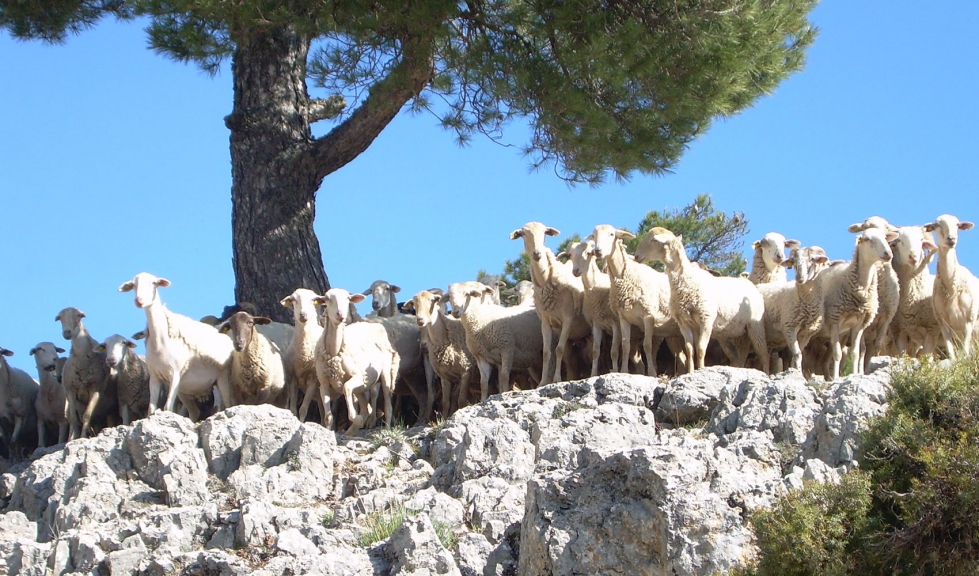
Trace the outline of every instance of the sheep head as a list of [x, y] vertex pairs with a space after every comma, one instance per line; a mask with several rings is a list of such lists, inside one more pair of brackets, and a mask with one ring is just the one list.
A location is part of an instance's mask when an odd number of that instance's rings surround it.
[[124, 283], [117, 289], [121, 292], [135, 291], [135, 295], [134, 299], [136, 307], [141, 308], [146, 308], [158, 301], [158, 296], [157, 289], [161, 287], [166, 287], [170, 285], [170, 281], [142, 271], [131, 280]]

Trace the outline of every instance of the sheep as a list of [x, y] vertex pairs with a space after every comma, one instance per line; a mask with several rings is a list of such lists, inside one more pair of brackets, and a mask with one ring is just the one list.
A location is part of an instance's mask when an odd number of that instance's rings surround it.
[[939, 257], [936, 272], [933, 295], [933, 307], [940, 326], [942, 335], [947, 344], [948, 354], [953, 361], [956, 357], [956, 347], [961, 345], [963, 355], [968, 357], [971, 353], [971, 348], [976, 324], [979, 319], [979, 280], [965, 267], [959, 264], [956, 249], [959, 231], [970, 230], [975, 226], [972, 222], [962, 221], [950, 214], [943, 214], [933, 222], [925, 225], [925, 231], [937, 233]]
[[[406, 305], [414, 310], [416, 321], [422, 331], [423, 339], [427, 344], [430, 362], [441, 380], [442, 410], [443, 416], [447, 416], [468, 403], [469, 386], [473, 373], [477, 370], [476, 361], [466, 346], [466, 332], [460, 320], [448, 317], [443, 306], [449, 299], [443, 295], [432, 290], [418, 292]], [[457, 400], [453, 410], [451, 394], [452, 383], [457, 383]]]
[[383, 325], [387, 332], [392, 346], [399, 356], [399, 367], [396, 373], [396, 381], [407, 387], [418, 402], [420, 410], [418, 417], [418, 423], [427, 423], [431, 418], [433, 412], [434, 392], [434, 372], [429, 361], [427, 354], [423, 354], [421, 342], [421, 330], [412, 316], [399, 313], [390, 317], [368, 317], [364, 321]]
[[532, 281], [521, 280], [512, 287], [501, 291], [501, 296], [505, 296], [511, 301], [511, 305], [518, 306], [531, 307], [535, 306], [534, 295], [533, 291], [534, 287]]
[[620, 331], [620, 372], [627, 372], [632, 344], [632, 326], [637, 326], [645, 330], [643, 345], [646, 357], [646, 373], [650, 376], [656, 376], [656, 353], [664, 336], [678, 334], [678, 328], [670, 313], [670, 284], [666, 274], [628, 258], [623, 241], [636, 237], [631, 232], [616, 229], [610, 225], [602, 224], [597, 226], [588, 238], [594, 243], [594, 253], [597, 258], [604, 261], [611, 282], [610, 299], [613, 311], [619, 317]]
[[498, 367], [498, 388], [501, 393], [510, 391], [511, 370], [529, 371], [538, 382], [542, 370], [543, 344], [542, 324], [536, 310], [527, 308], [507, 308], [483, 302], [482, 298], [491, 292], [492, 288], [478, 282], [453, 283], [448, 288], [453, 317], [461, 319], [466, 335], [466, 346], [476, 361], [480, 374], [480, 385], [481, 401], [489, 397], [489, 383], [493, 366]]
[[[39, 389], [38, 383], [29, 375], [21, 369], [11, 367], [5, 358], [14, 355], [13, 351], [0, 347], [0, 421], [7, 423], [12, 426], [12, 432], [7, 433], [7, 426], [3, 427], [3, 443], [8, 449], [19, 445], [25, 427], [29, 430], [34, 427], [36, 418], [35, 405]], [[10, 451], [7, 455], [12, 456], [14, 451]]]
[[[898, 309], [900, 298], [900, 286], [898, 277], [889, 261], [884, 261], [877, 267], [878, 281], [877, 285], [878, 293], [878, 313], [864, 332], [864, 341], [861, 346], [861, 356], [859, 361], [863, 363], [864, 370], [869, 369], [870, 358], [886, 352], [885, 344], [891, 333], [891, 326]], [[897, 234], [897, 228], [887, 222], [883, 217], [873, 216], [860, 223], [854, 224], [848, 227], [848, 231], [852, 233], [858, 233], [870, 228], [876, 228], [887, 233]]]
[[864, 370], [861, 353], [861, 343], [864, 332], [879, 312], [877, 262], [892, 260], [892, 254], [888, 243], [897, 236], [894, 232], [886, 232], [874, 226], [863, 231], [857, 238], [852, 260], [848, 263], [831, 266], [819, 274], [824, 294], [824, 322], [820, 335], [828, 338], [831, 356], [829, 374], [831, 382], [839, 378], [842, 355], [841, 338], [849, 329], [850, 333], [850, 356], [855, 374], [862, 374]]
[[392, 317], [399, 313], [397, 302], [394, 295], [400, 292], [400, 287], [389, 283], [383, 280], [377, 280], [372, 283], [370, 287], [362, 293], [365, 296], [372, 296], [372, 305], [373, 313], [378, 317]]
[[[560, 232], [539, 222], [529, 222], [519, 229], [512, 232], [510, 238], [514, 240], [522, 237], [525, 251], [530, 258], [530, 267], [534, 291], [535, 308], [540, 318], [543, 332], [543, 353], [542, 364], [545, 368], [541, 384], [561, 381], [564, 358], [569, 341], [584, 338], [589, 334], [590, 328], [582, 312], [584, 289], [581, 279], [574, 276], [571, 271], [544, 243], [545, 236], [557, 236]], [[552, 342], [556, 331], [558, 338], [554, 353], [555, 358], [553, 374], [549, 372], [552, 350]]]
[[96, 347], [97, 351], [105, 354], [110, 377], [115, 382], [118, 398], [119, 415], [124, 425], [128, 425], [134, 420], [145, 417], [150, 400], [149, 387], [149, 371], [143, 358], [134, 352], [137, 344], [133, 341], [115, 333]]
[[818, 273], [825, 268], [828, 258], [822, 247], [815, 246], [807, 248], [797, 247], [790, 252], [789, 257], [781, 262], [780, 266], [795, 268], [795, 279], [791, 282], [769, 282], [756, 285], [763, 297], [765, 311], [764, 315], [767, 344], [771, 350], [787, 347], [790, 355], [790, 368], [802, 370], [802, 352], [814, 334], [818, 333], [823, 323], [823, 309], [824, 303], [822, 285], [818, 280]]
[[66, 395], [61, 380], [64, 365], [68, 358], [58, 356], [66, 351], [51, 342], [41, 342], [30, 350], [30, 355], [34, 356], [40, 386], [35, 405], [37, 417], [38, 446], [47, 447], [47, 430], [49, 425], [53, 428], [57, 427], [57, 444], [62, 444], [68, 440], [68, 421], [66, 417]]
[[[318, 294], [310, 290], [299, 288], [279, 302], [293, 311], [295, 326], [293, 338], [286, 350], [285, 359], [289, 409], [299, 417], [300, 421], [305, 421], [310, 404], [314, 400], [320, 403], [319, 384], [316, 373], [315, 352], [317, 343], [322, 335], [323, 327], [316, 321], [317, 315], [315, 300]], [[301, 389], [304, 395], [302, 405], [298, 407], [298, 393]], [[320, 405], [321, 415], [324, 407]]]
[[786, 240], [784, 236], [775, 232], [770, 232], [752, 244], [754, 254], [751, 271], [747, 277], [753, 284], [776, 283], [786, 282], [787, 276], [785, 269], [782, 265], [786, 259], [785, 250], [797, 248], [801, 243], [797, 240]]
[[153, 415], [164, 381], [170, 385], [163, 409], [173, 411], [178, 395], [193, 421], [199, 420], [200, 412], [195, 398], [210, 393], [215, 382], [224, 408], [235, 406], [235, 400], [230, 387], [230, 366], [234, 349], [231, 339], [220, 333], [213, 327], [168, 310], [160, 299], [159, 288], [170, 286], [170, 281], [142, 271], [119, 287], [120, 292], [135, 291], [134, 300], [136, 307], [144, 310], [147, 318], [146, 361], [150, 375], [149, 383], [150, 397], [147, 414]]
[[500, 288], [506, 287], [506, 283], [499, 279], [497, 276], [488, 274], [480, 274], [476, 281], [484, 284], [488, 286], [492, 289], [492, 293], [488, 293], [488, 300], [497, 305], [501, 305], [502, 304]]
[[941, 331], [933, 304], [934, 276], [927, 267], [939, 248], [934, 244], [931, 232], [926, 232], [922, 226], [905, 226], [897, 229], [898, 236], [890, 244], [893, 254], [892, 265], [899, 279], [900, 295], [897, 313], [893, 321], [893, 330], [897, 354], [916, 356], [920, 350], [925, 356], [932, 356], [941, 337]]
[[325, 306], [328, 323], [318, 341], [315, 353], [316, 370], [323, 406], [323, 426], [332, 429], [333, 421], [331, 402], [342, 394], [345, 398], [349, 417], [352, 422], [345, 434], [353, 435], [365, 424], [372, 413], [371, 393], [379, 384], [385, 403], [386, 426], [390, 427], [392, 419], [391, 393], [400, 360], [389, 339], [388, 334], [382, 325], [370, 322], [346, 323], [351, 303], [362, 302], [365, 297], [361, 294], [352, 294], [342, 289], [331, 289], [321, 296], [317, 296], [314, 303]]
[[769, 360], [764, 325], [764, 299], [754, 284], [742, 278], [716, 277], [689, 261], [683, 246], [681, 237], [662, 227], [654, 227], [644, 236], [636, 250], [635, 258], [638, 263], [656, 259], [664, 263], [670, 285], [670, 313], [679, 325], [684, 341], [688, 372], [703, 368], [707, 345], [712, 336], [717, 339], [732, 364], [743, 367], [747, 356], [740, 348], [740, 342], [746, 335], [765, 372], [769, 371]]
[[230, 384], [237, 402], [243, 404], [281, 404], [285, 389], [285, 370], [282, 349], [258, 330], [259, 327], [269, 325], [273, 321], [266, 317], [257, 317], [244, 311], [238, 311], [227, 320], [216, 327], [221, 333], [230, 335], [234, 347], [230, 367]]
[[117, 401], [117, 392], [114, 382], [110, 380], [108, 367], [105, 362], [105, 354], [96, 351], [98, 343], [88, 332], [82, 320], [86, 315], [76, 308], [68, 307], [60, 311], [54, 320], [62, 323], [63, 337], [72, 343], [68, 358], [63, 371], [62, 383], [66, 391], [67, 407], [67, 415], [70, 427], [69, 440], [86, 437], [92, 425], [93, 418], [100, 421], [104, 419], [106, 425], [112, 425], [118, 412]]

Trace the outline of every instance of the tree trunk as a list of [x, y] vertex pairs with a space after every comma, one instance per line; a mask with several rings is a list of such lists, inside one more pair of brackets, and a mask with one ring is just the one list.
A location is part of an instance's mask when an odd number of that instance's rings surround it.
[[296, 162], [312, 141], [310, 126], [306, 115], [310, 103], [305, 81], [309, 40], [288, 29], [279, 28], [252, 33], [246, 38], [238, 38], [232, 64], [234, 80], [234, 109], [226, 121], [231, 133], [233, 263], [236, 280], [235, 301], [255, 303], [259, 313], [280, 321], [291, 322], [291, 315], [278, 302], [300, 286], [321, 294], [331, 286], [323, 266], [319, 244], [313, 228], [315, 213], [315, 195], [322, 178], [321, 172], [307, 162]]

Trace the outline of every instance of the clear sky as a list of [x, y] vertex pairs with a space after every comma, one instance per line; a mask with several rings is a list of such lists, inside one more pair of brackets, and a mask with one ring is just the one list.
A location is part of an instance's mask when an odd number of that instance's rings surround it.
[[[979, 113], [979, 48], [974, 44], [979, 2], [964, 0], [923, 3], [906, 0], [825, 0], [811, 16], [820, 31], [804, 69], [741, 115], [719, 122], [690, 148], [671, 176], [634, 178], [626, 184], [569, 187], [548, 170], [532, 174], [518, 148], [525, 140], [523, 126], [513, 126], [507, 136], [517, 147], [505, 148], [480, 139], [464, 149], [429, 116], [403, 112], [361, 157], [326, 179], [318, 195], [316, 227], [331, 285], [361, 292], [376, 278], [401, 285], [403, 300], [422, 289], [474, 278], [477, 270], [501, 271], [505, 259], [516, 257], [523, 243], [509, 240], [509, 233], [529, 221], [538, 220], [563, 232], [549, 243], [554, 248], [566, 234], [589, 232], [600, 222], [634, 229], [647, 211], [685, 205], [698, 193], [710, 193], [721, 211], [745, 211], [750, 230], [744, 247], [771, 230], [826, 249], [831, 258], [850, 258], [854, 241], [846, 226], [877, 214], [898, 225], [927, 223], [942, 213], [979, 221]], [[232, 105], [230, 68], [212, 79], [194, 66], [175, 63], [148, 50], [142, 24], [106, 22], [58, 46], [19, 42], [0, 32], [0, 173], [2, 272], [0, 276], [0, 346], [16, 351], [10, 363], [35, 374], [29, 348], [46, 339], [68, 348], [53, 317], [66, 305], [86, 312], [86, 323], [97, 340], [117, 332], [128, 336], [145, 325], [145, 316], [117, 286], [144, 270], [173, 281], [161, 294], [169, 309], [194, 317], [218, 313], [233, 300], [234, 280], [231, 261], [229, 134], [222, 121]], [[960, 261], [979, 273], [979, 232], [964, 232], [959, 249]]]

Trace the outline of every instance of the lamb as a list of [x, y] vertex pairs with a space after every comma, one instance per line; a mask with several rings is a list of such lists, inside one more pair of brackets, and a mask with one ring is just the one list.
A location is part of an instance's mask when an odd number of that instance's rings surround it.
[[769, 360], [764, 325], [764, 300], [757, 288], [749, 281], [741, 278], [717, 277], [690, 262], [683, 247], [682, 238], [661, 227], [653, 227], [636, 248], [635, 258], [637, 262], [656, 260], [662, 261], [666, 268], [671, 292], [669, 308], [683, 335], [688, 372], [703, 368], [707, 345], [712, 335], [717, 340], [734, 366], [743, 366], [747, 355], [741, 350], [740, 342], [746, 335], [765, 372], [769, 371]]
[[283, 355], [278, 345], [258, 331], [258, 327], [271, 324], [272, 320], [266, 317], [256, 317], [244, 311], [238, 311], [217, 327], [219, 332], [230, 335], [234, 347], [230, 367], [230, 383], [237, 402], [244, 404], [260, 404], [269, 403], [278, 405], [282, 403], [285, 387], [285, 373]]
[[763, 297], [765, 312], [765, 329], [769, 348], [774, 351], [780, 348], [788, 348], [790, 356], [790, 368], [802, 370], [802, 352], [814, 334], [818, 333], [823, 323], [823, 307], [824, 303], [822, 285], [818, 280], [818, 274], [829, 260], [822, 247], [814, 246], [806, 248], [798, 247], [792, 250], [788, 258], [780, 265], [795, 268], [795, 280], [791, 282], [771, 282], [758, 284], [757, 288]]
[[66, 391], [67, 405], [67, 415], [70, 427], [69, 440], [86, 437], [89, 433], [93, 418], [108, 425], [115, 423], [115, 415], [118, 414], [117, 391], [114, 382], [110, 380], [104, 354], [95, 350], [98, 343], [88, 332], [82, 320], [86, 315], [76, 308], [68, 307], [59, 312], [55, 319], [62, 324], [64, 338], [72, 343], [69, 355], [64, 368], [62, 383]]
[[365, 296], [372, 296], [372, 308], [376, 317], [392, 317], [399, 313], [397, 302], [395, 296], [401, 290], [399, 286], [391, 284], [383, 280], [377, 280], [372, 283], [370, 287], [362, 293]]
[[767, 283], [782, 283], [787, 281], [787, 275], [785, 269], [782, 265], [786, 259], [785, 250], [797, 248], [801, 243], [797, 240], [786, 240], [784, 236], [775, 232], [770, 232], [760, 240], [755, 241], [752, 245], [754, 252], [752, 267], [748, 278], [752, 283], [757, 285]]
[[[441, 380], [442, 408], [443, 416], [447, 416], [468, 403], [469, 386], [473, 373], [477, 370], [476, 361], [466, 346], [466, 332], [460, 320], [448, 317], [443, 307], [448, 298], [441, 294], [431, 290], [425, 290], [416, 294], [409, 303], [415, 314], [417, 324], [422, 330], [423, 340], [427, 342], [429, 360]], [[457, 395], [455, 407], [452, 406], [451, 387], [456, 383]]]
[[[584, 297], [584, 287], [580, 278], [575, 277], [571, 272], [544, 243], [545, 236], [557, 236], [560, 232], [539, 222], [530, 222], [511, 233], [510, 239], [523, 238], [525, 251], [530, 257], [530, 267], [534, 291], [535, 308], [540, 318], [543, 332], [543, 352], [542, 365], [546, 367], [540, 384], [546, 384], [562, 380], [562, 368], [569, 340], [581, 339], [589, 334], [590, 328], [582, 312], [582, 304]], [[554, 332], [559, 333], [554, 353], [554, 374], [549, 373]]]
[[173, 412], [178, 395], [193, 421], [197, 421], [201, 415], [194, 399], [210, 393], [215, 382], [224, 408], [236, 405], [230, 386], [230, 366], [234, 347], [231, 340], [213, 327], [168, 310], [160, 299], [159, 289], [171, 285], [170, 281], [142, 271], [119, 287], [120, 292], [135, 291], [134, 304], [145, 311], [147, 319], [146, 360], [150, 375], [149, 379], [150, 399], [148, 406], [148, 415], [154, 413], [164, 381], [169, 383], [169, 391], [163, 408]]
[[314, 303], [326, 306], [326, 317], [329, 322], [317, 344], [315, 354], [316, 371], [319, 382], [323, 406], [323, 426], [332, 429], [333, 421], [331, 402], [342, 394], [345, 398], [349, 417], [352, 422], [345, 434], [353, 435], [365, 424], [372, 413], [371, 394], [379, 384], [385, 403], [386, 426], [390, 428], [392, 417], [391, 393], [400, 360], [389, 339], [388, 334], [382, 325], [370, 322], [346, 323], [351, 303], [358, 303], [364, 299], [363, 294], [352, 294], [342, 289], [330, 289], [323, 295], [316, 298]]
[[8, 435], [7, 426], [3, 426], [3, 436], [4, 446], [10, 448], [19, 445], [25, 426], [29, 430], [34, 426], [36, 417], [35, 404], [39, 388], [38, 383], [24, 371], [10, 366], [5, 358], [14, 355], [13, 351], [0, 347], [0, 419], [3, 423], [12, 424], [12, 432]]
[[896, 237], [896, 233], [883, 231], [878, 228], [870, 227], [858, 236], [853, 257], [850, 262], [829, 267], [819, 274], [824, 293], [824, 325], [819, 334], [828, 337], [831, 355], [829, 374], [831, 381], [839, 378], [842, 355], [841, 337], [850, 329], [850, 356], [855, 374], [862, 374], [864, 370], [861, 353], [861, 343], [864, 332], [879, 312], [877, 262], [890, 261], [893, 257], [888, 242]]
[[963, 355], [967, 357], [971, 354], [971, 349], [976, 324], [979, 319], [979, 280], [965, 267], [959, 264], [956, 249], [959, 231], [970, 230], [975, 226], [972, 222], [962, 221], [950, 214], [943, 214], [933, 222], [926, 225], [924, 230], [937, 233], [939, 257], [936, 272], [933, 296], [933, 307], [940, 326], [942, 335], [947, 343], [949, 356], [953, 361], [956, 357], [956, 347], [961, 346]]
[[64, 365], [67, 359], [58, 355], [66, 351], [51, 342], [41, 342], [31, 349], [30, 353], [34, 358], [38, 373], [40, 386], [35, 405], [37, 417], [38, 446], [47, 447], [47, 432], [49, 426], [58, 430], [57, 437], [57, 443], [62, 444], [68, 440], [68, 421], [66, 417], [66, 395], [61, 380]]
[[594, 243], [594, 254], [600, 260], [604, 260], [611, 283], [610, 290], [610, 300], [614, 313], [619, 317], [620, 331], [620, 372], [627, 372], [632, 344], [632, 326], [642, 327], [645, 331], [643, 346], [647, 362], [646, 371], [648, 376], [656, 376], [656, 353], [664, 336], [678, 335], [678, 328], [670, 313], [670, 284], [667, 275], [627, 257], [623, 240], [636, 238], [631, 232], [616, 229], [610, 225], [604, 224], [597, 226], [588, 238]]
[[900, 288], [900, 295], [898, 309], [893, 322], [893, 331], [897, 353], [917, 356], [919, 351], [927, 357], [932, 355], [941, 338], [941, 332], [933, 304], [934, 276], [927, 267], [938, 249], [934, 242], [930, 232], [926, 232], [922, 226], [905, 226], [897, 229], [897, 238], [890, 243], [893, 254], [892, 266], [898, 277]]
[[511, 305], [518, 306], [531, 307], [535, 307], [534, 294], [533, 292], [534, 288], [532, 281], [521, 280], [512, 287], [502, 291], [500, 296], [505, 296], [511, 301]]
[[[286, 381], [289, 408], [302, 422], [306, 420], [310, 403], [314, 400], [320, 403], [319, 384], [316, 373], [315, 352], [317, 344], [324, 330], [316, 320], [317, 314], [315, 300], [318, 296], [311, 290], [299, 288], [279, 302], [284, 306], [293, 310], [295, 325], [294, 335], [285, 353]], [[304, 395], [302, 404], [297, 411], [298, 393], [301, 389]], [[321, 415], [324, 408], [321, 404], [320, 409]]]
[[[864, 333], [864, 341], [861, 347], [862, 353], [860, 359], [865, 370], [869, 369], [869, 364], [872, 357], [885, 353], [887, 340], [892, 333], [891, 326], [898, 309], [900, 298], [900, 286], [898, 277], [889, 261], [884, 261], [877, 267], [878, 281], [877, 285], [878, 293], [878, 313]], [[847, 228], [850, 233], [858, 233], [870, 228], [876, 228], [887, 233], [897, 234], [898, 229], [879, 216], [873, 216], [860, 223], [854, 224]]]
[[542, 324], [536, 310], [527, 308], [507, 308], [483, 302], [482, 298], [491, 292], [492, 288], [477, 282], [452, 283], [449, 287], [449, 296], [453, 316], [462, 320], [466, 336], [466, 346], [475, 360], [480, 373], [481, 402], [489, 396], [489, 383], [493, 366], [498, 367], [498, 385], [500, 393], [510, 391], [511, 370], [529, 371], [539, 382], [542, 369], [543, 343]]
[[106, 354], [106, 363], [109, 369], [110, 379], [114, 380], [117, 389], [119, 414], [123, 424], [128, 425], [134, 420], [145, 417], [150, 400], [149, 387], [149, 372], [144, 359], [133, 351], [137, 346], [135, 342], [115, 333], [96, 347], [97, 351]]

